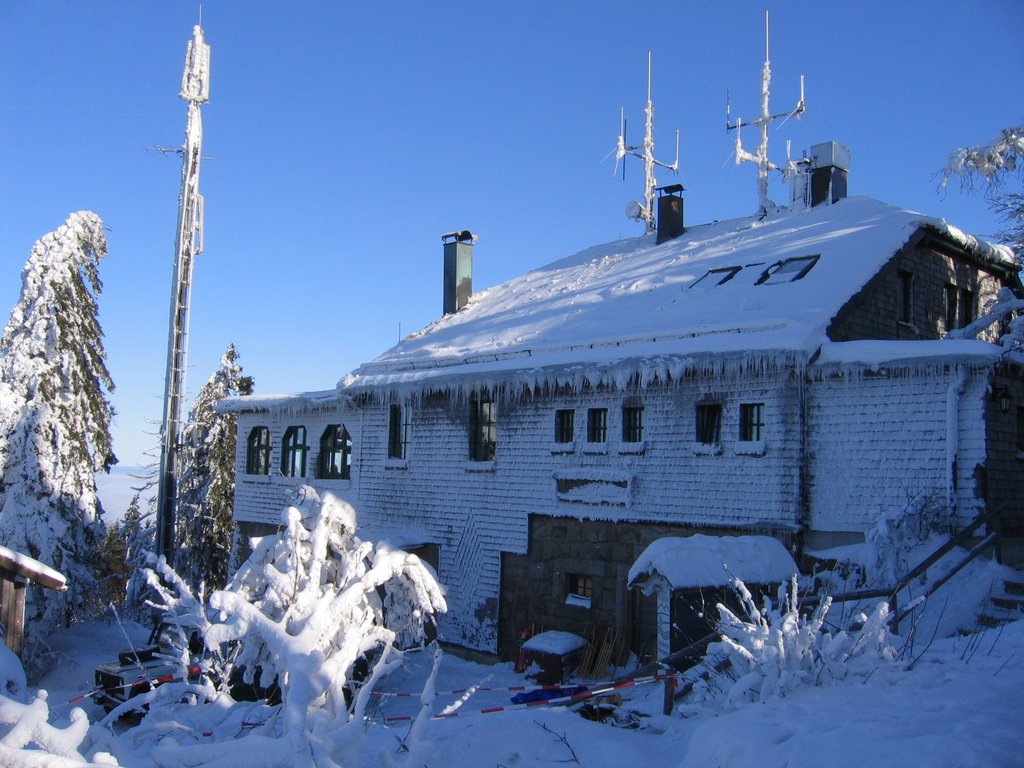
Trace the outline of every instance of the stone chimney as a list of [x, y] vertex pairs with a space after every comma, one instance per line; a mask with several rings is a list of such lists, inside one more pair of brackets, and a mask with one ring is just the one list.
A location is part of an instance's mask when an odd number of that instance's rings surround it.
[[658, 188], [657, 234], [656, 239], [657, 244], [676, 238], [684, 233], [684, 201], [682, 195], [684, 188], [680, 183]]

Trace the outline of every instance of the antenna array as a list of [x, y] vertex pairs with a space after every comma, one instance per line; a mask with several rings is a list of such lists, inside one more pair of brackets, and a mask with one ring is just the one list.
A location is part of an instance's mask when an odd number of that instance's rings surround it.
[[[651, 81], [651, 52], [648, 51], [647, 99], [645, 109], [645, 133], [642, 145], [627, 145], [625, 137], [626, 127], [624, 109], [620, 109], [620, 130], [615, 151], [616, 163], [613, 175], [617, 172], [619, 161], [624, 159], [627, 154], [644, 160], [645, 178], [644, 203], [632, 202], [627, 206], [626, 213], [628, 217], [645, 222], [647, 233], [655, 231], [655, 215], [654, 211], [656, 182], [654, 176], [655, 166], [661, 166], [678, 174], [679, 162], [679, 130], [676, 131], [676, 159], [671, 165], [655, 159], [653, 134], [654, 114]], [[623, 180], [625, 177], [625, 166], [623, 162]]]
[[769, 108], [769, 93], [771, 78], [771, 72], [769, 54], [769, 38], [768, 11], [765, 15], [765, 59], [762, 72], [761, 107], [761, 116], [745, 124], [758, 126], [760, 130], [760, 141], [756, 152], [752, 153], [745, 150], [742, 145], [741, 136], [743, 121], [738, 117], [734, 123], [730, 122], [731, 112], [730, 100], [727, 93], [726, 130], [736, 130], [735, 153], [735, 161], [737, 165], [745, 161], [754, 162], [758, 168], [759, 213], [764, 215], [775, 208], [775, 204], [768, 198], [768, 171], [773, 170], [781, 170], [787, 177], [796, 170], [796, 163], [789, 160], [787, 151], [787, 165], [782, 170], [768, 159], [768, 125], [778, 119], [787, 120], [794, 117], [799, 119], [806, 110], [804, 94], [804, 76], [800, 77], [800, 97], [794, 109], [785, 113], [771, 114]]

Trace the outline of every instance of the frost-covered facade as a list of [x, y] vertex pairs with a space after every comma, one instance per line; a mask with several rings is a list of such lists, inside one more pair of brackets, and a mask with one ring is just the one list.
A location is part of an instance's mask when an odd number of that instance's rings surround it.
[[883, 516], [926, 505], [953, 521], [966, 522], [993, 505], [1003, 505], [1003, 556], [1017, 558], [1023, 520], [1024, 394], [1020, 357], [995, 343], [997, 328], [981, 341], [944, 338], [973, 319], [1005, 286], [1020, 294], [1019, 272], [1007, 250], [975, 240], [941, 221], [857, 196], [819, 206], [697, 226], [660, 245], [652, 235], [596, 246], [487, 290], [343, 378], [333, 390], [293, 395], [237, 398], [221, 406], [239, 413], [235, 518], [250, 536], [275, 527], [284, 491], [303, 482], [333, 493], [355, 506], [365, 538], [387, 538], [418, 553], [436, 568], [450, 608], [439, 624], [442, 638], [475, 650], [511, 655], [524, 627], [582, 632], [586, 626], [614, 627], [635, 651], [655, 632], [656, 605], [626, 585], [629, 568], [650, 543], [665, 536], [763, 534], [779, 538], [798, 558], [862, 541]]

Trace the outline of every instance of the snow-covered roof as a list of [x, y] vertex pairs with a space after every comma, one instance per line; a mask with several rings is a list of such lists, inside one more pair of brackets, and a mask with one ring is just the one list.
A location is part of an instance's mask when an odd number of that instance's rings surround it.
[[978, 341], [909, 342], [873, 341], [830, 344], [825, 331], [839, 310], [899, 251], [925, 229], [982, 261], [1010, 272], [1016, 270], [1011, 249], [972, 237], [944, 221], [859, 195], [828, 206], [779, 211], [761, 219], [754, 217], [693, 226], [678, 238], [658, 245], [652, 234], [595, 246], [480, 292], [459, 312], [442, 317], [344, 377], [333, 390], [227, 398], [218, 405], [219, 412], [307, 409], [330, 405], [347, 392], [403, 388], [447, 388], [457, 379], [461, 388], [502, 384], [623, 384], [638, 374], [643, 382], [666, 375], [677, 376], [688, 370], [736, 370], [762, 366], [766, 358], [787, 362], [808, 359], [818, 351], [817, 363], [878, 365], [900, 361], [909, 366], [921, 365], [923, 358], [983, 360], [1001, 351]]
[[749, 584], [783, 583], [798, 569], [786, 547], [777, 539], [767, 536], [712, 536], [698, 534], [688, 537], [668, 537], [657, 540], [647, 547], [629, 570], [627, 585], [631, 587], [664, 580], [672, 589], [728, 586], [732, 575]]
[[671, 359], [700, 367], [702, 358], [730, 353], [749, 359], [777, 353], [809, 355], [826, 340], [826, 329], [837, 312], [924, 226], [982, 260], [1012, 264], [1010, 249], [978, 241], [940, 220], [897, 208], [867, 197], [852, 197], [831, 205], [695, 226], [676, 239], [657, 245], [651, 235], [599, 245], [475, 294], [464, 309], [435, 321], [339, 381], [339, 388], [352, 390], [420, 383], [438, 378], [492, 376], [500, 372], [568, 370], [580, 365], [612, 367], [626, 360], [635, 373], [638, 361], [657, 361], [662, 369], [673, 370]]
[[43, 586], [60, 591], [65, 591], [67, 587], [67, 579], [63, 574], [28, 556], [0, 545], [0, 567], [6, 569]]
[[281, 410], [294, 409], [296, 412], [329, 405], [337, 401], [340, 395], [339, 390], [335, 389], [297, 393], [265, 394], [227, 397], [219, 401], [216, 407], [217, 412], [222, 413], [255, 412], [267, 410], [271, 408]]

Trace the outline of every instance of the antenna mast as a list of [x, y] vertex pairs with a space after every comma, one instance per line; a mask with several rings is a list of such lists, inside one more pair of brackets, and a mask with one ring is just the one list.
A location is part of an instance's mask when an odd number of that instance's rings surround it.
[[200, 105], [209, 102], [210, 46], [205, 43], [202, 27], [196, 24], [187, 47], [180, 97], [188, 103], [185, 139], [181, 150], [182, 166], [172, 283], [163, 419], [161, 434], [161, 454], [158, 484], [157, 531], [157, 554], [170, 559], [174, 551], [181, 407], [184, 398], [191, 287], [194, 258], [203, 251], [203, 199], [199, 192], [199, 178], [202, 149], [202, 126]]
[[[742, 148], [741, 137], [742, 120], [738, 117], [735, 123], [730, 122], [731, 106], [727, 95], [727, 131], [736, 129], [735, 160], [737, 165], [745, 161], [754, 162], [758, 167], [759, 212], [762, 216], [775, 208], [775, 204], [768, 198], [768, 171], [781, 169], [768, 159], [768, 125], [778, 119], [787, 120], [792, 117], [800, 118], [806, 109], [804, 94], [804, 76], [800, 77], [800, 98], [793, 110], [787, 113], [771, 114], [769, 108], [769, 94], [771, 79], [771, 73], [769, 53], [769, 37], [768, 10], [765, 14], [765, 57], [762, 73], [761, 106], [761, 117], [746, 124], [760, 126], [760, 140], [756, 153], [751, 153]], [[792, 170], [789, 162], [783, 172], [788, 175]]]
[[627, 154], [643, 160], [645, 172], [644, 203], [630, 203], [627, 207], [627, 216], [646, 223], [646, 233], [652, 233], [656, 230], [654, 209], [656, 183], [654, 174], [656, 166], [661, 166], [677, 174], [679, 165], [679, 130], [676, 131], [676, 158], [673, 164], [668, 164], [655, 159], [653, 134], [654, 118], [654, 110], [652, 98], [652, 57], [649, 49], [648, 59], [647, 99], [645, 109], [645, 134], [642, 146], [627, 145], [625, 141], [625, 123], [624, 110], [620, 110], [620, 134], [617, 141], [616, 152], [616, 166]]

